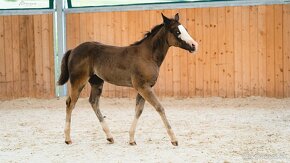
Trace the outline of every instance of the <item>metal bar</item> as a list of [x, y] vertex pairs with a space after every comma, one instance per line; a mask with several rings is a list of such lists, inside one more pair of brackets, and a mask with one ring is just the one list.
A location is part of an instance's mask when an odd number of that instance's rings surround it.
[[193, 2], [175, 3], [155, 4], [138, 4], [130, 5], [110, 6], [83, 7], [75, 8], [69, 8], [64, 10], [65, 13], [72, 13], [93, 12], [103, 12], [122, 11], [143, 10], [149, 10], [168, 9], [189, 8], [199, 8], [214, 7], [235, 6], [246, 6], [261, 5], [282, 4], [286, 4], [290, 3], [289, 1], [281, 0], [244, 0], [242, 1], [217, 1]]
[[[57, 26], [56, 29], [56, 35], [55, 35], [57, 42], [57, 52], [55, 58], [56, 58], [55, 61], [55, 82], [57, 85], [57, 80], [60, 74], [60, 71], [61, 61], [66, 49], [65, 30], [65, 15], [63, 11], [64, 11], [64, 0], [57, 0], [56, 3], [56, 20], [55, 22]], [[56, 96], [63, 96], [67, 95], [67, 86], [65, 85], [63, 86], [56, 86]]]
[[0, 10], [0, 15], [28, 15], [43, 14], [50, 14], [56, 11], [54, 10], [56, 9], [31, 9], [27, 10], [27, 9], [25, 10]]

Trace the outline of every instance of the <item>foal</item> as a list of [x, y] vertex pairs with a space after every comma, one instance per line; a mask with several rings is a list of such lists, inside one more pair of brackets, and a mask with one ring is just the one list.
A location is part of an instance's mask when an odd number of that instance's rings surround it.
[[152, 88], [156, 83], [159, 73], [159, 69], [163, 61], [170, 46], [175, 46], [187, 50], [192, 53], [197, 50], [198, 44], [191, 37], [183, 26], [179, 22], [179, 14], [175, 15], [174, 19], [170, 19], [162, 14], [163, 23], [154, 27], [151, 31], [147, 33], [143, 39], [129, 46], [123, 47], [119, 47], [107, 45], [97, 42], [86, 42], [81, 44], [75, 48], [67, 51], [62, 59], [61, 70], [61, 74], [58, 81], [58, 85], [63, 85], [70, 79], [69, 95], [66, 101], [66, 112], [65, 139], [65, 143], [70, 144], [72, 143], [70, 135], [71, 114], [81, 92], [87, 82], [91, 84], [91, 91], [89, 101], [94, 111], [100, 122], [109, 142], [113, 144], [114, 140], [99, 108], [99, 99], [101, 95], [104, 81], [120, 86], [132, 87], [136, 89], [138, 93], [136, 99], [135, 116], [129, 132], [130, 138], [129, 145], [136, 145], [134, 137], [136, 126], [144, 107], [145, 99], [154, 107], [161, 117], [173, 145], [177, 146], [178, 142], [172, 129], [166, 117], [164, 109], [157, 98]]

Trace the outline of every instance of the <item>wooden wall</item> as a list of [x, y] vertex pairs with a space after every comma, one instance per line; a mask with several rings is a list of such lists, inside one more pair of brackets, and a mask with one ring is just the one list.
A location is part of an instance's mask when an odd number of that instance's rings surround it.
[[[67, 49], [72, 48], [84, 41], [94, 40], [113, 45], [126, 46], [142, 38], [145, 32], [149, 30], [154, 26], [161, 23], [161, 12], [168, 16], [173, 16], [176, 12], [180, 13], [181, 23], [186, 26], [189, 32], [200, 45], [199, 52], [193, 55], [184, 50], [171, 47], [160, 70], [160, 76], [154, 89], [160, 97], [193, 97], [198, 96], [203, 97], [214, 96], [227, 97], [264, 96], [281, 98], [290, 96], [290, 4], [286, 5], [278, 5], [256, 6], [209, 8], [141, 11], [94, 13], [67, 14]], [[0, 16], [0, 99], [7, 99], [23, 97], [31, 97], [46, 98], [55, 96], [53, 45], [53, 33], [52, 14], [47, 15], [11, 16]], [[125, 88], [106, 84], [103, 95], [107, 97], [134, 97], [136, 93], [133, 89]], [[82, 96], [88, 96], [90, 89], [88, 85], [83, 92]]]
[[47, 15], [11, 16], [0, 16], [0, 99], [9, 99], [23, 97], [34, 97], [41, 98], [54, 97], [55, 93], [54, 91], [55, 87], [54, 80], [54, 64], [53, 41], [53, 18], [51, 14]]
[[[159, 96], [190, 97], [198, 96], [202, 97], [213, 96], [227, 97], [262, 96], [275, 97], [279, 98], [286, 97], [290, 97], [290, 5], [282, 5], [255, 6], [237, 7], [205, 8], [189, 9], [163, 10], [98, 13], [85, 13], [71, 14], [67, 15], [67, 48], [69, 49], [84, 41], [94, 40], [108, 44], [123, 46], [127, 45], [141, 39], [146, 31], [150, 30], [153, 26], [162, 22], [161, 16], [161, 12], [168, 16], [173, 16], [178, 12], [181, 18], [180, 22], [185, 26], [193, 37], [200, 45], [199, 52], [193, 55], [184, 50], [176, 48], [171, 48], [168, 53], [164, 63], [161, 67], [159, 80], [155, 87], [155, 90]], [[124, 88], [106, 84], [103, 95], [109, 97], [134, 97], [135, 93], [133, 89]], [[89, 86], [86, 86], [83, 96], [89, 96]]]

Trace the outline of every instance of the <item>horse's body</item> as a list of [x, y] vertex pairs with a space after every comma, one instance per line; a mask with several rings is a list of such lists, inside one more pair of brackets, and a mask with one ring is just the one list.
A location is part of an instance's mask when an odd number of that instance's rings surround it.
[[[148, 56], [148, 51], [142, 49], [141, 45], [137, 45], [125, 47], [118, 47], [105, 45], [97, 42], [86, 42], [81, 44], [72, 51], [67, 55], [70, 55], [68, 62], [68, 66], [70, 71], [75, 73], [71, 75], [69, 79], [73, 81], [77, 79], [74, 78], [79, 78], [80, 74], [85, 75], [89, 78], [95, 74], [100, 78], [105, 81], [119, 86], [123, 86], [132, 87], [132, 75], [140, 71], [144, 70], [143, 75], [148, 76], [154, 75], [156, 79], [150, 79], [153, 85], [157, 78], [155, 70], [158, 74], [159, 67], [152, 61], [152, 56]], [[154, 70], [154, 74], [150, 74], [150, 69]]]
[[71, 83], [70, 94], [66, 102], [67, 106], [65, 134], [65, 143], [71, 144], [70, 131], [71, 113], [82, 89], [88, 81], [91, 85], [91, 92], [89, 100], [107, 136], [107, 140], [112, 143], [114, 141], [109, 129], [99, 109], [99, 99], [101, 94], [104, 81], [120, 86], [132, 87], [136, 89], [138, 93], [136, 100], [136, 112], [134, 120], [130, 130], [130, 144], [135, 145], [134, 135], [138, 119], [142, 112], [144, 106], [145, 100], [155, 107], [162, 119], [164, 123], [173, 145], [177, 145], [178, 143], [166, 117], [163, 109], [152, 89], [156, 82], [159, 74], [159, 68], [163, 61], [170, 46], [177, 46], [192, 52], [196, 50], [197, 44], [188, 34], [184, 28], [178, 21], [178, 14], [176, 14], [175, 19], [169, 19], [162, 15], [163, 17], [164, 23], [157, 26], [147, 33], [144, 39], [126, 47], [119, 47], [106, 45], [96, 42], [86, 42], [67, 52], [64, 56], [62, 61], [61, 74], [58, 83], [61, 85], [65, 84], [69, 78]]

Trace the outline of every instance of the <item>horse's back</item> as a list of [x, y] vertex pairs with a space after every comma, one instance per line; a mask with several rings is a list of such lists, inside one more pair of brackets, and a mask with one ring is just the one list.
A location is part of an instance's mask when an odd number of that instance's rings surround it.
[[[72, 78], [78, 78], [82, 76], [89, 77], [95, 74], [104, 80], [112, 83], [119, 85], [112, 80], [119, 79], [115, 81], [117, 82], [121, 78], [126, 78], [126, 80], [129, 80], [130, 74], [123, 74], [128, 71], [130, 65], [128, 59], [132, 57], [126, 56], [127, 47], [119, 47], [115, 46], [107, 45], [97, 42], [84, 42], [77, 46], [76, 48], [72, 49], [68, 64], [70, 73]], [[123, 85], [128, 85], [127, 81], [126, 84], [120, 84]], [[112, 73], [116, 75], [111, 76]]]

